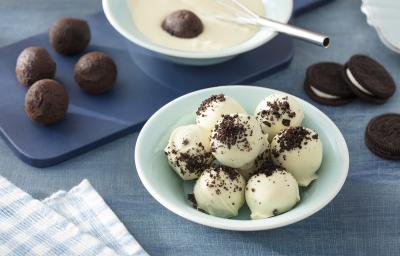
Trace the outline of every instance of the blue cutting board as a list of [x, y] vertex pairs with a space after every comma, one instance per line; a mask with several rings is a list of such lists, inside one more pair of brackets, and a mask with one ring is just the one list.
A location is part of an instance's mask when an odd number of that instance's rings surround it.
[[[87, 94], [80, 90], [73, 79], [73, 67], [80, 56], [66, 57], [56, 54], [49, 45], [47, 33], [38, 35], [0, 49], [0, 78], [3, 92], [0, 96], [0, 133], [18, 157], [32, 166], [41, 167], [51, 166], [129, 133], [138, 130], [151, 115], [164, 104], [185, 93], [214, 85], [248, 83], [275, 72], [289, 64], [293, 55], [293, 43], [287, 36], [279, 36], [264, 46], [235, 58], [228, 62], [207, 67], [193, 67], [174, 64], [161, 59], [155, 54], [130, 43], [117, 34], [108, 23], [102, 12], [87, 18], [92, 31], [92, 42], [87, 51], [103, 51], [112, 56], [118, 67], [118, 76], [114, 90], [108, 94], [97, 96]], [[40, 46], [46, 48], [57, 63], [56, 79], [67, 87], [70, 99], [70, 106], [65, 120], [47, 127], [36, 124], [27, 117], [24, 111], [24, 97], [27, 90], [16, 81], [14, 68], [17, 56], [25, 48], [31, 46]]]

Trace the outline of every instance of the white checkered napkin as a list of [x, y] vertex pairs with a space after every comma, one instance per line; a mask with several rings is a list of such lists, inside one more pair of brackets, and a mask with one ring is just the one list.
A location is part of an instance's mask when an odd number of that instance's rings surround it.
[[132, 236], [114, 213], [87, 180], [83, 180], [79, 185], [67, 192], [63, 191], [58, 192], [43, 201], [44, 203], [76, 225], [81, 231], [89, 233], [93, 235], [119, 255], [140, 256], [148, 255]]
[[98, 239], [88, 233], [81, 231], [77, 226], [61, 215], [54, 211], [48, 206], [33, 198], [4, 178], [0, 176], [0, 255], [4, 256], [47, 255], [51, 256], [58, 255], [72, 256], [83, 255], [87, 256], [96, 255], [109, 256], [118, 255], [115, 251], [108, 247]]

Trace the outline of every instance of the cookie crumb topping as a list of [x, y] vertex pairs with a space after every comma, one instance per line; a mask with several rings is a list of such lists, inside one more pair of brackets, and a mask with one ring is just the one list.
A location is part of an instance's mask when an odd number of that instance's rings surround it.
[[209, 108], [213, 106], [213, 104], [218, 102], [222, 102], [226, 101], [224, 94], [220, 94], [216, 95], [213, 95], [202, 102], [198, 109], [197, 108], [196, 114], [197, 116], [201, 116], [203, 117], [205, 116], [204, 112]]
[[[251, 151], [251, 146], [248, 140], [247, 141], [247, 136], [253, 136], [253, 130], [251, 129], [249, 121], [250, 117], [244, 121], [241, 120], [238, 114], [232, 115], [223, 115], [221, 121], [215, 126], [214, 131], [212, 135], [212, 138], [220, 142], [228, 147], [228, 149], [235, 145], [239, 147], [241, 151]], [[211, 146], [214, 152], [216, 150], [214, 142]]]
[[309, 141], [314, 140], [318, 140], [319, 136], [315, 132], [314, 134], [305, 128], [301, 127], [292, 127], [282, 131], [278, 134], [278, 139], [277, 141], [279, 145], [279, 150], [276, 149], [278, 148], [273, 148], [272, 151], [273, 156], [277, 158], [282, 153], [286, 151], [289, 151], [297, 149], [302, 149], [303, 145], [307, 145]]
[[[165, 154], [171, 159], [175, 159], [170, 163], [173, 165], [180, 168], [180, 172], [183, 176], [187, 172], [193, 174], [199, 174], [206, 169], [210, 167], [210, 163], [212, 158], [212, 152], [205, 152], [204, 146], [201, 142], [197, 143], [195, 147], [192, 147], [187, 150], [183, 152], [179, 152], [174, 145], [167, 147]], [[182, 143], [183, 144], [188, 146], [189, 142], [186, 138]], [[175, 158], [172, 157], [174, 154]]]
[[[273, 122], [283, 117], [286, 113], [289, 118], [293, 118], [297, 115], [296, 114], [295, 112], [291, 110], [290, 104], [288, 102], [288, 96], [287, 96], [277, 99], [276, 99], [272, 102], [267, 102], [267, 105], [268, 109], [263, 110], [258, 113], [257, 112], [257, 117], [261, 118], [262, 122], [269, 127], [271, 127], [271, 122]], [[285, 126], [290, 126], [290, 120], [288, 119], [283, 119], [281, 123]]]

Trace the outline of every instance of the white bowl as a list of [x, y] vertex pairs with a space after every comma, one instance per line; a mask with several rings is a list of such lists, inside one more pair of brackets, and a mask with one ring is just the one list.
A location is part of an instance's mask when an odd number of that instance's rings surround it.
[[[226, 49], [210, 52], [198, 52], [178, 50], [165, 47], [161, 45], [152, 42], [136, 28], [132, 20], [130, 9], [128, 5], [128, 0], [103, 0], [103, 10], [108, 20], [116, 30], [130, 41], [144, 48], [158, 53], [165, 58], [176, 63], [191, 65], [209, 65], [219, 63], [230, 59], [237, 55], [254, 49], [266, 43], [275, 37], [277, 33], [263, 27], [257, 34], [247, 41], [239, 45]], [[288, 22], [292, 13], [293, 7], [293, 0], [263, 0], [265, 8], [265, 16], [274, 20], [284, 23]]]
[[135, 151], [135, 163], [138, 174], [147, 191], [160, 203], [168, 209], [180, 216], [194, 222], [212, 227], [231, 230], [247, 231], [271, 229], [288, 225], [304, 219], [319, 211], [335, 197], [344, 183], [347, 176], [349, 164], [349, 156], [346, 143], [340, 131], [328, 117], [315, 107], [300, 99], [296, 98], [304, 110], [305, 114], [303, 125], [317, 131], [324, 146], [323, 162], [318, 172], [319, 179], [315, 180], [307, 189], [301, 189], [301, 200], [292, 210], [277, 216], [266, 219], [256, 220], [251, 220], [249, 210], [247, 206], [242, 207], [238, 216], [233, 219], [226, 219], [213, 216], [195, 210], [187, 199], [187, 194], [192, 193], [193, 182], [184, 181], [170, 168], [163, 150], [173, 129], [178, 126], [195, 122], [195, 112], [202, 101], [213, 94], [223, 93], [237, 99], [249, 113], [253, 113], [256, 106], [263, 98], [278, 91], [262, 87], [244, 86], [223, 86], [197, 91], [178, 98], [164, 106], [149, 119], [141, 131], [137, 140]]
[[399, 30], [400, 22], [400, 1], [388, 0], [363, 0], [361, 7], [362, 12], [367, 16], [367, 22], [370, 26], [374, 27], [377, 32], [380, 39], [384, 45], [393, 51], [400, 53], [400, 34]]

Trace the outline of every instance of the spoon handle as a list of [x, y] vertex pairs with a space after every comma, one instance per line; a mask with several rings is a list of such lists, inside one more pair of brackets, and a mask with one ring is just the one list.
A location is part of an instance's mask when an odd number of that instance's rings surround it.
[[328, 37], [324, 35], [307, 30], [301, 28], [286, 24], [271, 20], [264, 17], [258, 16], [255, 21], [255, 23], [272, 29], [273, 30], [277, 32], [283, 33], [312, 43], [321, 46], [325, 48], [329, 48], [330, 41], [329, 37]]

